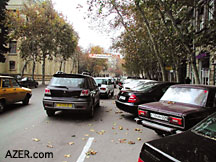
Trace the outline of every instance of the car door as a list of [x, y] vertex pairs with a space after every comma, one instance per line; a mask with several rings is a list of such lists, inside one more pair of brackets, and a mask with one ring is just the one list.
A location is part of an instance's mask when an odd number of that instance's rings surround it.
[[93, 87], [94, 91], [96, 92], [95, 95], [95, 100], [98, 102], [100, 98], [100, 93], [99, 88], [98, 88], [96, 83], [94, 79], [91, 79], [91, 80]]
[[17, 101], [15, 102], [24, 100], [26, 94], [23, 90], [19, 85], [15, 79], [11, 79], [12, 86], [13, 88], [12, 89], [14, 92], [13, 91], [14, 95], [15, 98], [13, 98]]
[[6, 101], [6, 103], [12, 103], [16, 102], [15, 93], [11, 84], [11, 80], [8, 78], [2, 78], [2, 99], [3, 97]]

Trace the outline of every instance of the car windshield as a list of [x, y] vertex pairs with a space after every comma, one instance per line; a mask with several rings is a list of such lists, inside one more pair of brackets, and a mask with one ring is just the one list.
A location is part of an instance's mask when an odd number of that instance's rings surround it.
[[206, 102], [208, 94], [208, 90], [192, 88], [176, 87], [170, 87], [165, 93], [160, 100], [165, 101], [170, 101], [184, 103], [195, 105], [202, 106], [204, 106]]
[[196, 134], [200, 135], [216, 140], [216, 112], [215, 114], [211, 116], [202, 122], [195, 126], [192, 130], [192, 132], [196, 133]]
[[144, 83], [142, 84], [137, 87], [133, 88], [133, 90], [138, 91], [147, 92], [148, 91], [153, 87], [159, 83]]
[[108, 80], [106, 79], [95, 79], [95, 81], [97, 85], [102, 84], [107, 84]]
[[84, 78], [67, 78], [56, 77], [52, 78], [52, 79], [50, 83], [51, 86], [62, 86], [71, 87], [84, 88]]

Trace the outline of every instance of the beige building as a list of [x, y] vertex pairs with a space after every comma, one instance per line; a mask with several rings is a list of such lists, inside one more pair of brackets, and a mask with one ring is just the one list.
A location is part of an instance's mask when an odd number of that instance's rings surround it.
[[[25, 62], [25, 60], [21, 59], [19, 53], [20, 53], [19, 48], [19, 42], [15, 40], [16, 41], [11, 41], [8, 46], [10, 47], [10, 51], [6, 54], [6, 59], [5, 63], [0, 63], [0, 75], [11, 75], [13, 76], [20, 75], [24, 66]], [[49, 80], [55, 72], [56, 73], [60, 68], [60, 61], [58, 58], [54, 58], [52, 61], [46, 60], [45, 77], [46, 80]], [[61, 71], [68, 73], [78, 73], [78, 62], [76, 58], [75, 57], [71, 59], [62, 63], [62, 66]], [[23, 6], [24, 3], [28, 2], [28, 0], [10, 0], [7, 7], [8, 10], [21, 10]], [[35, 72], [35, 79], [37, 80], [41, 80], [42, 76], [42, 64], [40, 63], [36, 63]], [[24, 76], [31, 76], [32, 72], [32, 61], [30, 61], [24, 71]]]

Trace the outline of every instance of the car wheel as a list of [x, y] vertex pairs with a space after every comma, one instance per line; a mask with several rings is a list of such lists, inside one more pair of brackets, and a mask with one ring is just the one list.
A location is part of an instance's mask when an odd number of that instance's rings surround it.
[[100, 107], [100, 99], [97, 104], [97, 107]]
[[28, 105], [29, 103], [29, 99], [30, 99], [28, 95], [26, 95], [25, 99], [21, 102], [23, 102], [23, 105]]
[[112, 98], [114, 95], [114, 90], [111, 94]]
[[53, 110], [46, 110], [47, 116], [50, 117], [54, 116], [55, 115], [55, 111]]
[[157, 130], [154, 131], [159, 135], [159, 136], [164, 137], [168, 135], [168, 133], [163, 131]]
[[35, 87], [36, 88], [39, 86], [36, 84]]
[[0, 102], [0, 113], [4, 111], [5, 106], [4, 102]]
[[92, 104], [91, 108], [88, 114], [89, 117], [92, 118], [94, 117], [94, 105]]

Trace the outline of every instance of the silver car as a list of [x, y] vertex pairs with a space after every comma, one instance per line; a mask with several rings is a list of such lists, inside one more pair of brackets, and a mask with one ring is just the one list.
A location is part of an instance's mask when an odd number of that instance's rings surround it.
[[108, 98], [110, 97], [108, 96], [113, 96], [114, 94], [114, 84], [111, 78], [107, 77], [98, 77], [94, 78], [94, 79], [99, 88], [100, 92], [100, 96], [104, 96]]

